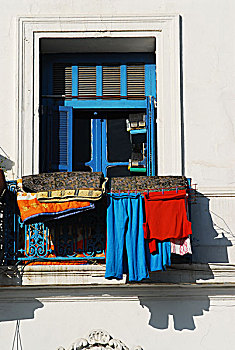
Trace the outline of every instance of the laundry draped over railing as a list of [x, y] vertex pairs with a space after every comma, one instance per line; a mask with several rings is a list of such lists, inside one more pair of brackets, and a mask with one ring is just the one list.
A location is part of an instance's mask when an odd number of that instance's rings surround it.
[[[17, 189], [17, 201], [21, 215], [20, 228], [17, 232], [25, 235], [25, 247], [19, 250], [26, 255], [21, 260], [40, 258], [51, 260], [56, 259], [83, 259], [83, 263], [88, 263], [90, 257], [104, 260], [105, 238], [106, 232], [106, 278], [122, 278], [123, 273], [128, 273], [130, 281], [139, 281], [149, 277], [149, 271], [165, 270], [171, 263], [171, 254], [183, 255], [192, 253], [189, 235], [191, 234], [191, 225], [187, 217], [187, 203], [188, 183], [185, 177], [177, 177], [137, 176], [122, 178], [111, 178], [107, 187], [102, 173], [73, 172], [71, 173], [60, 173], [42, 174], [23, 177], [23, 181], [18, 180]], [[103, 241], [104, 245], [93, 254], [92, 247]], [[98, 221], [102, 215], [104, 223], [100, 231]], [[30, 254], [35, 250], [43, 250], [43, 254]], [[96, 211], [95, 207], [99, 208], [96, 216], [91, 213]], [[105, 219], [107, 211], [107, 224], [105, 229]], [[67, 216], [71, 217], [70, 221], [64, 220]], [[36, 193], [26, 191], [38, 190]], [[89, 221], [93, 228], [89, 229]], [[95, 242], [89, 245], [90, 240]], [[82, 224], [85, 218], [86, 224]], [[77, 234], [79, 238], [79, 245], [77, 239]]]
[[26, 176], [16, 182], [18, 185], [17, 200], [22, 220], [24, 223], [29, 222], [44, 221], [59, 219], [80, 213], [86, 210], [94, 209], [94, 201], [101, 199], [105, 189], [105, 181], [102, 173], [76, 172], [62, 172], [60, 173], [45, 173], [36, 175]]

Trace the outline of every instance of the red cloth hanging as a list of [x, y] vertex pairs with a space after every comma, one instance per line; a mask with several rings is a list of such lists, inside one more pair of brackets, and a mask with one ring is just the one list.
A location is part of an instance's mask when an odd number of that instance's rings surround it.
[[150, 253], [154, 251], [155, 244], [154, 240], [158, 240], [163, 241], [172, 238], [179, 239], [187, 237], [192, 234], [191, 223], [187, 220], [186, 205], [186, 190], [178, 190], [178, 192], [174, 191], [156, 192], [144, 193], [146, 219], [143, 225], [144, 231], [144, 237], [149, 240]]

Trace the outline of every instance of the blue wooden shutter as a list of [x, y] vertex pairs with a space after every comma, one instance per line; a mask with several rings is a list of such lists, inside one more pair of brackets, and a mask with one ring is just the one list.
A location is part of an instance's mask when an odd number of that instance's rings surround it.
[[72, 144], [73, 140], [72, 136], [73, 132], [73, 108], [69, 107], [59, 106], [59, 110], [51, 115], [50, 122], [50, 127], [49, 140], [50, 146], [49, 167], [48, 171], [72, 171]]
[[155, 124], [154, 97], [148, 95], [147, 100], [146, 118], [147, 128], [147, 176], [154, 176], [156, 171], [156, 167], [155, 156], [156, 158], [155, 151]]

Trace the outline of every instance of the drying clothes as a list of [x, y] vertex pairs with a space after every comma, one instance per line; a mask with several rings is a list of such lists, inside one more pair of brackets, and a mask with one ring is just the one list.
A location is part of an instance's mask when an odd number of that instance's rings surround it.
[[38, 201], [46, 203], [51, 202], [55, 202], [60, 203], [58, 202], [79, 201], [83, 200], [88, 201], [95, 201], [101, 199], [103, 194], [102, 190], [77, 189], [79, 190], [55, 190], [44, 192], [39, 192], [36, 194]]
[[155, 189], [155, 191], [159, 191], [163, 188], [188, 188], [188, 182], [186, 176], [127, 176], [125, 177], [113, 177], [109, 179], [109, 185], [110, 189], [114, 192], [120, 190], [121, 192], [134, 191], [137, 189], [142, 192], [147, 190], [145, 189]]
[[148, 241], [147, 240], [145, 241], [146, 247], [146, 256], [147, 264], [149, 271], [157, 271], [162, 270], [162, 271], [166, 270], [166, 266], [170, 266], [171, 264], [171, 242], [169, 241], [160, 242], [155, 240], [155, 250], [153, 254], [150, 254]]
[[124, 194], [126, 193], [118, 194], [111, 193], [107, 195], [109, 201], [107, 211], [107, 237], [106, 260], [106, 269], [105, 278], [115, 278], [120, 279], [123, 277], [125, 261], [124, 257], [126, 248], [128, 273], [129, 272], [129, 281], [140, 281], [145, 278], [149, 278], [145, 257], [145, 248], [143, 226], [143, 206], [141, 194]]
[[92, 172], [75, 171], [71, 172], [62, 172], [42, 173], [35, 175], [22, 176], [22, 185], [25, 192], [34, 193], [45, 191], [57, 190], [61, 190], [91, 189], [101, 189], [102, 184], [104, 180], [103, 172]]
[[186, 237], [188, 238], [178, 239], [171, 239], [171, 253], [177, 254], [182, 256], [183, 255], [188, 254], [192, 254], [191, 244], [190, 239], [190, 237]]
[[158, 252], [158, 244], [159, 240], [155, 239], [150, 239], [146, 240], [148, 244], [149, 250], [149, 252], [152, 254], [156, 254], [154, 253]]
[[41, 192], [37, 192], [37, 199], [41, 202], [55, 202], [60, 203], [58, 202], [75, 201], [95, 201], [100, 200], [105, 192], [105, 186], [108, 179], [109, 178], [105, 178], [103, 183], [102, 184], [102, 188], [98, 189], [91, 189], [93, 188], [87, 189], [89, 188], [69, 189], [53, 190]]
[[179, 190], [178, 193], [175, 191], [156, 192], [144, 193], [145, 208], [146, 216], [146, 221], [143, 225], [144, 229], [144, 237], [149, 240], [153, 239], [157, 239], [161, 241], [173, 238], [179, 239], [188, 237], [192, 232], [191, 228], [191, 224], [187, 218], [185, 202], [186, 202], [186, 190]]
[[95, 205], [85, 201], [78, 202], [80, 201], [75, 201], [60, 203], [40, 203], [37, 199], [35, 193], [31, 193], [19, 192], [17, 195], [17, 201], [20, 212], [21, 218], [24, 223], [34, 220], [42, 221], [46, 221], [54, 219], [59, 219], [63, 217], [67, 217], [67, 216], [76, 214], [83, 211], [93, 209]]

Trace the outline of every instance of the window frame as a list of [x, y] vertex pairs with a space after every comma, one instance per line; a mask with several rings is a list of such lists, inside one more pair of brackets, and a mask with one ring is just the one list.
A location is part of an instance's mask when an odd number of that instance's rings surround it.
[[40, 38], [73, 38], [116, 37], [120, 38], [149, 37], [155, 37], [157, 42], [156, 61], [158, 75], [157, 94], [158, 98], [157, 109], [157, 139], [158, 175], [182, 175], [183, 163], [182, 165], [181, 115], [180, 88], [180, 56], [179, 15], [139, 16], [108, 17], [102, 17], [102, 22], [99, 16], [87, 17], [89, 16], [77, 17], [70, 16], [64, 17], [17, 17], [18, 26], [17, 75], [16, 130], [17, 146], [17, 152], [16, 176], [39, 173], [39, 92], [40, 78], [39, 66]]

